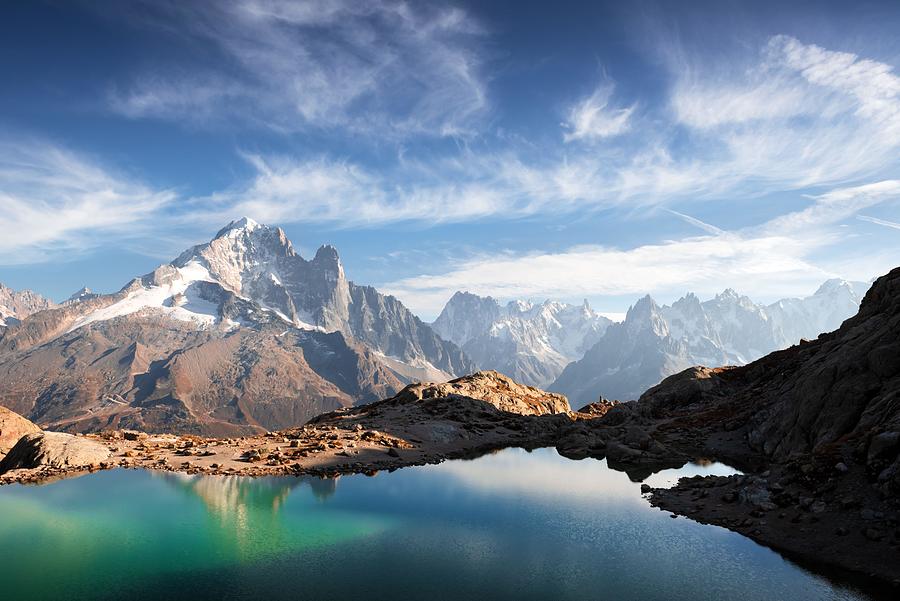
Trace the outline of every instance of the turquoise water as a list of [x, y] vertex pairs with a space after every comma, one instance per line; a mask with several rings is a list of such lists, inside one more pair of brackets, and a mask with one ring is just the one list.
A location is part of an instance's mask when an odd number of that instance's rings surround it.
[[[511, 449], [474, 460], [405, 469], [372, 477], [346, 476], [336, 480], [191, 476], [136, 470], [112, 470], [38, 486], [0, 486], [0, 596], [4, 599], [319, 599], [553, 599], [658, 599], [662, 600], [743, 599], [865, 599], [862, 595], [806, 572], [773, 552], [725, 529], [701, 525], [652, 508], [639, 494], [639, 485], [595, 460], [569, 461], [548, 448], [532, 452]], [[653, 485], [692, 473], [730, 473], [724, 465], [693, 466], [652, 476]]]

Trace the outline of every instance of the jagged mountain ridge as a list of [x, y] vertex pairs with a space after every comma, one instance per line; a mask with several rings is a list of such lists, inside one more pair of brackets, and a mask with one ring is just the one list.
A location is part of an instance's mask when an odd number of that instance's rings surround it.
[[212, 241], [190, 248], [172, 262], [130, 282], [116, 294], [102, 295], [81, 291], [70, 301], [36, 313], [0, 333], [0, 403], [46, 426], [81, 431], [124, 426], [146, 429], [213, 434], [252, 432], [296, 425], [319, 413], [388, 396], [413, 379], [442, 379], [475, 369], [455, 344], [443, 340], [395, 299], [347, 281], [335, 248], [322, 246], [311, 261], [297, 254], [281, 228], [267, 227], [245, 218], [223, 228]]
[[456, 292], [431, 326], [443, 337], [458, 344], [480, 369], [493, 369], [529, 385], [541, 387], [553, 382], [568, 363], [577, 359], [601, 337], [612, 321], [594, 312], [586, 302], [580, 306], [551, 301], [535, 304], [525, 301], [515, 301], [502, 305], [491, 297], [482, 297], [466, 292]]
[[783, 299], [767, 306], [758, 304], [730, 289], [703, 303], [695, 294], [689, 294], [670, 305], [659, 306], [648, 294], [630, 308], [623, 323], [610, 326], [602, 338], [579, 360], [568, 365], [549, 389], [568, 395], [574, 404], [591, 402], [601, 396], [623, 400], [634, 399], [666, 377], [694, 365], [720, 366], [745, 364], [766, 354], [834, 329], [857, 311], [860, 301], [859, 291], [865, 284], [829, 279], [811, 296], [801, 299]]
[[55, 306], [52, 301], [30, 290], [16, 291], [0, 283], [0, 328], [17, 323], [35, 312]]

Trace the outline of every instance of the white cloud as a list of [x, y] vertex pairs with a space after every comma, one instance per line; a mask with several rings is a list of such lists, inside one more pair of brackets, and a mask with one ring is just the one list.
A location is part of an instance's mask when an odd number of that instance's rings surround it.
[[897, 164], [897, 151], [900, 146], [900, 81], [890, 65], [804, 43], [787, 36], [775, 36], [767, 43], [757, 61], [736, 70], [737, 58], [728, 56], [727, 70], [705, 59], [696, 64], [678, 66], [671, 99], [672, 115], [695, 136], [691, 149], [694, 157], [707, 165], [699, 173], [709, 173], [732, 185], [749, 181], [759, 189], [792, 189], [825, 184], [834, 185], [873, 175], [881, 169]]
[[857, 113], [885, 127], [887, 135], [896, 135], [900, 126], [900, 77], [894, 74], [892, 66], [876, 61], [862, 58], [852, 53], [830, 51], [814, 44], [806, 45], [791, 37], [782, 35], [773, 38], [768, 45], [774, 54], [780, 54], [787, 65], [798, 72], [811, 84], [851, 95], [858, 103]]
[[610, 106], [610, 100], [614, 89], [612, 84], [602, 84], [591, 95], [576, 103], [569, 109], [567, 119], [563, 124], [564, 129], [568, 130], [564, 135], [564, 140], [568, 142], [576, 140], [585, 140], [589, 141], [616, 136], [624, 133], [630, 129], [630, 119], [635, 107], [615, 108]]
[[[890, 180], [866, 185], [837, 189], [814, 198], [811, 207], [781, 216], [761, 225], [734, 232], [725, 232], [693, 218], [687, 218], [696, 225], [703, 224], [710, 234], [624, 249], [601, 246], [582, 246], [555, 253], [538, 252], [500, 256], [480, 256], [462, 262], [444, 274], [410, 277], [386, 284], [384, 288], [415, 310], [427, 315], [436, 315], [449, 297], [458, 289], [502, 299], [525, 298], [571, 298], [650, 294], [664, 297], [680, 295], [688, 291], [710, 295], [727, 287], [754, 293], [761, 291], [769, 298], [810, 294], [824, 279], [838, 275], [868, 278], [887, 270], [891, 265], [864, 256], [858, 257], [850, 274], [837, 274], [819, 266], [810, 258], [814, 253], [840, 241], [829, 227], [853, 216], [856, 211], [895, 199], [900, 193], [900, 181]], [[852, 265], [845, 260], [842, 267]]]
[[133, 235], [145, 227], [144, 220], [158, 212], [176, 197], [171, 191], [155, 191], [125, 175], [113, 173], [91, 160], [48, 142], [19, 139], [15, 142], [0, 142], [0, 263], [9, 264], [32, 262], [58, 256], [61, 252], [90, 247], [108, 242], [114, 236]]
[[130, 117], [153, 117], [204, 123], [248, 122], [283, 131], [337, 127], [357, 131], [379, 130], [382, 135], [414, 133], [453, 135], [466, 131], [488, 108], [479, 48], [482, 32], [470, 16], [458, 9], [401, 2], [291, 2], [284, 0], [240, 0], [220, 3], [154, 2], [150, 11], [160, 28], [208, 44], [226, 58], [215, 69], [199, 65], [159, 65], [122, 89], [114, 89], [109, 99], [114, 110]]

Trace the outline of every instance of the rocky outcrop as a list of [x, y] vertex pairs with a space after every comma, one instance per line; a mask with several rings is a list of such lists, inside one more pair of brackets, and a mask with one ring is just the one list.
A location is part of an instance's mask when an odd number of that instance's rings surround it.
[[0, 459], [7, 454], [12, 447], [16, 444], [21, 437], [27, 434], [37, 433], [42, 430], [30, 421], [10, 410], [0, 406]]
[[111, 452], [107, 446], [94, 440], [58, 432], [38, 432], [23, 436], [0, 463], [0, 474], [17, 469], [32, 469], [65, 470], [83, 468], [98, 467], [109, 459]]
[[521, 384], [495, 371], [483, 371], [455, 379], [445, 383], [418, 383], [407, 386], [393, 398], [399, 400], [413, 400], [455, 396], [472, 398], [489, 403], [501, 411], [523, 415], [545, 415], [571, 412], [571, 408], [567, 400], [563, 395], [546, 392], [537, 388]]
[[[628, 423], [643, 424], [655, 440], [686, 456], [721, 458], [753, 473], [748, 477], [684, 481], [672, 490], [653, 490], [652, 502], [663, 508], [736, 530], [801, 559], [834, 565], [889, 581], [900, 582], [900, 428], [900, 268], [876, 280], [863, 300], [858, 314], [844, 322], [836, 331], [767, 356], [742, 367], [717, 369], [693, 368], [669, 378], [647, 392], [634, 405]], [[722, 503], [703, 501], [708, 497]]]

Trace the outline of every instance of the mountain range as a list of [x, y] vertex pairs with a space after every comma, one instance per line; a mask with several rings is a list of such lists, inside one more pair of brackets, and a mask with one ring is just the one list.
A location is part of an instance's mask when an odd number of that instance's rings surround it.
[[695, 365], [711, 366], [743, 365], [773, 351], [789, 347], [805, 339], [816, 339], [819, 334], [837, 329], [843, 321], [856, 313], [868, 284], [829, 279], [810, 297], [784, 299], [768, 305], [758, 304], [730, 289], [703, 303], [695, 294], [688, 294], [670, 305], [659, 306], [648, 294], [627, 311], [624, 322], [611, 325], [600, 340], [589, 349], [582, 358], [568, 365], [548, 389], [566, 394], [575, 405], [595, 401], [600, 396], [623, 400], [635, 399], [666, 377]]
[[173, 261], [131, 281], [115, 294], [94, 294], [84, 289], [57, 307], [30, 293], [8, 294], [10, 312], [0, 333], [0, 403], [46, 427], [79, 432], [118, 427], [225, 435], [257, 432], [299, 424], [319, 413], [390, 396], [411, 380], [443, 380], [475, 370], [474, 365], [454, 343], [445, 341], [394, 298], [347, 280], [336, 249], [323, 245], [309, 261], [298, 254], [281, 228], [265, 226], [245, 217], [226, 226], [209, 242], [188, 249]]
[[832, 330], [856, 312], [868, 283], [828, 280], [810, 297], [783, 299], [769, 305], [760, 305], [730, 289], [703, 303], [695, 294], [688, 294], [670, 305], [659, 306], [649, 295], [639, 300], [627, 313], [625, 321], [617, 324], [591, 309], [587, 302], [577, 306], [549, 300], [539, 304], [518, 300], [503, 305], [491, 297], [482, 297], [466, 292], [456, 292], [431, 326], [444, 338], [458, 344], [480, 369], [493, 369], [522, 382], [566, 394], [575, 405], [591, 402], [601, 396], [632, 400], [667, 376], [694, 365], [743, 365], [768, 353]]
[[73, 431], [93, 431], [111, 427], [217, 435], [235, 435], [295, 426], [318, 414], [390, 396], [412, 381], [441, 381], [480, 370], [496, 370], [522, 382], [566, 394], [576, 406], [602, 397], [633, 399], [665, 377], [693, 365], [745, 364], [769, 352], [834, 329], [855, 312], [866, 284], [829, 280], [810, 298], [782, 300], [764, 307], [729, 289], [704, 303], [691, 293], [666, 307], [647, 296], [630, 308], [624, 322], [616, 323], [584, 304], [515, 301], [502, 305], [493, 298], [456, 292], [432, 325], [422, 322], [397, 299], [348, 280], [335, 247], [323, 245], [310, 260], [297, 253], [283, 231], [245, 218], [230, 223], [207, 242], [187, 249], [173, 261], [131, 281], [115, 294], [98, 294], [85, 287], [58, 305], [30, 291], [17, 292], [0, 285], [0, 403], [45, 427]]
[[547, 301], [537, 305], [527, 301], [513, 301], [503, 306], [491, 297], [482, 297], [466, 292], [457, 292], [450, 299], [432, 326], [442, 337], [455, 343], [482, 369], [496, 370], [528, 385], [545, 387], [554, 381], [569, 363], [578, 359], [601, 338], [612, 321], [592, 310], [586, 301], [581, 305], [571, 305], [555, 301]]

